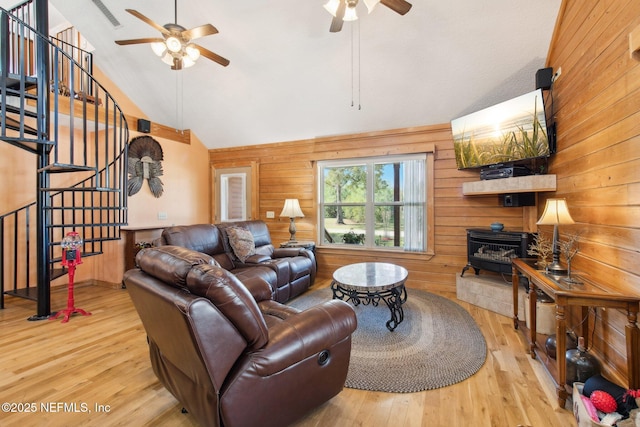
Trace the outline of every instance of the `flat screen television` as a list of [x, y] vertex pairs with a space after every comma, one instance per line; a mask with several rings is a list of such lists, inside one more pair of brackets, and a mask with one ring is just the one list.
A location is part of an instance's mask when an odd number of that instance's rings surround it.
[[531, 164], [536, 159], [549, 157], [552, 152], [552, 146], [549, 139], [542, 88], [451, 121], [456, 162], [458, 169], [486, 168], [502, 165], [510, 166]]

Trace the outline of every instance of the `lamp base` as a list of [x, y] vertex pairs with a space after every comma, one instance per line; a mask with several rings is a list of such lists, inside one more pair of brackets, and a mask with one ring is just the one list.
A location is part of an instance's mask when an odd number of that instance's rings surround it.
[[584, 284], [584, 282], [578, 279], [577, 279], [570, 277], [566, 277], [561, 279], [562, 282], [570, 284], [575, 284], [577, 285]]
[[289, 242], [293, 243], [297, 242], [295, 234], [296, 234], [296, 231], [295, 220], [292, 216], [290, 219], [290, 224], [289, 228], [290, 236]]
[[547, 265], [546, 269], [549, 274], [554, 275], [560, 276], [567, 275], [567, 268], [563, 267], [559, 262], [552, 262], [551, 264]]

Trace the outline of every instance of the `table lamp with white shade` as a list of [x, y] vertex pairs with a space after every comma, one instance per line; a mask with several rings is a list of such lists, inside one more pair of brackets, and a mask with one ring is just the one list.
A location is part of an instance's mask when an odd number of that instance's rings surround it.
[[280, 217], [290, 217], [290, 227], [289, 225], [290, 238], [289, 242], [297, 242], [295, 235], [296, 231], [295, 222], [295, 218], [300, 217], [305, 217], [300, 207], [298, 199], [286, 199], [282, 212], [281, 211]]
[[559, 260], [560, 250], [558, 242], [558, 224], [566, 225], [575, 223], [570, 214], [566, 202], [565, 198], [552, 198], [547, 200], [543, 213], [537, 223], [539, 225], [553, 225], [553, 262], [546, 267], [548, 272], [555, 275], [563, 275], [567, 273], [567, 269], [561, 266]]

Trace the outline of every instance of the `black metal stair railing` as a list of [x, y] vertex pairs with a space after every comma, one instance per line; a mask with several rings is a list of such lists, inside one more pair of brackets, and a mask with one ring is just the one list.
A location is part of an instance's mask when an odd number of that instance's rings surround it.
[[[37, 177], [37, 186], [34, 190], [35, 202], [0, 216], [0, 308], [4, 307], [4, 293], [38, 300], [36, 318], [46, 318], [50, 313], [50, 281], [63, 271], [53, 268], [61, 259], [60, 241], [69, 231], [77, 231], [84, 239], [83, 256], [102, 253], [102, 242], [119, 239], [119, 227], [127, 223], [126, 173], [128, 129], [124, 114], [113, 98], [93, 76], [67, 52], [68, 46], [59, 47], [47, 35], [47, 0], [36, 0], [25, 3], [34, 11], [25, 15], [36, 17], [33, 27], [0, 7], [0, 140], [38, 155], [38, 167], [32, 171]], [[69, 84], [60, 85], [62, 72]]]
[[[120, 239], [119, 227], [126, 224], [126, 212], [114, 198], [119, 197], [119, 192], [98, 193], [87, 189], [93, 186], [93, 176], [73, 186], [71, 191], [59, 191], [51, 194], [51, 206], [47, 208], [56, 221], [48, 225], [49, 235], [49, 272], [51, 281], [67, 273], [65, 268], [58, 267], [61, 260], [60, 243], [67, 231], [77, 231], [83, 238], [84, 242], [83, 257], [101, 254], [103, 242]], [[5, 291], [0, 293], [0, 309], [4, 307], [4, 294], [17, 296], [37, 301], [36, 263], [30, 262], [37, 258], [35, 242], [36, 240], [34, 219], [36, 218], [36, 203], [34, 202], [0, 216], [0, 289]], [[110, 198], [105, 204], [103, 200], [96, 200], [97, 196]], [[106, 171], [102, 170], [100, 174], [105, 175]]]

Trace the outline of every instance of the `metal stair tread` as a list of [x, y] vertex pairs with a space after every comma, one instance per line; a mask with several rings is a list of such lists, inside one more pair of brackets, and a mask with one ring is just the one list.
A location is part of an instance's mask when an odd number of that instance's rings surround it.
[[53, 268], [52, 270], [51, 268], [50, 274], [51, 280], [61, 277], [67, 274], [68, 270], [65, 268]]
[[[14, 146], [25, 150], [30, 152], [34, 154], [39, 154], [39, 147], [44, 145], [48, 147], [52, 147], [54, 145], [49, 141], [44, 141], [38, 142], [27, 140], [23, 140], [15, 138], [0, 138], [0, 139]], [[49, 149], [46, 151], [50, 151], [50, 148]]]
[[[85, 223], [69, 223], [65, 224], [50, 224], [45, 227], [52, 229], [53, 228], [72, 228], [70, 227], [78, 228], [82, 228], [84, 227], [89, 228], [89, 224]], [[125, 224], [121, 222], [110, 222], [108, 223], [92, 223], [91, 226], [116, 227], [124, 226]], [[85, 240], [85, 242], [98, 242], [110, 239], [104, 236], [103, 238], [90, 240]]]
[[61, 192], [65, 191], [76, 192], [120, 192], [121, 190], [116, 188], [98, 187], [49, 187], [40, 189], [43, 191], [50, 192]]
[[28, 287], [26, 288], [21, 288], [13, 290], [8, 290], [4, 292], [5, 295], [9, 295], [32, 300], [37, 301], [37, 287]]
[[[12, 130], [20, 132], [21, 128], [21, 126], [20, 122], [10, 117], [5, 116], [6, 126], [8, 128]], [[38, 131], [34, 128], [25, 124], [23, 124], [24, 132], [25, 134], [34, 135], [38, 135]]]
[[[81, 256], [86, 258], [87, 257], [100, 255], [104, 252], [98, 251], [96, 252], [83, 252], [82, 251]], [[61, 262], [63, 258], [60, 257], [56, 258], [52, 258], [50, 261], [52, 264]], [[65, 273], [66, 274], [66, 269], [62, 269], [65, 270], [64, 274]], [[53, 269], [56, 270], [61, 270], [59, 269]]]
[[99, 211], [103, 210], [112, 211], [125, 211], [126, 209], [125, 207], [113, 206], [46, 206], [42, 209], [49, 210], [72, 211], [72, 210], [79, 211]]
[[3, 107], [7, 112], [15, 114], [19, 114], [24, 113], [24, 115], [29, 117], [36, 118], [37, 116], [37, 112], [35, 111], [30, 110], [26, 109], [22, 109], [16, 106], [9, 104], [5, 104]]
[[[37, 101], [38, 98], [36, 93], [26, 92], [22, 92], [18, 89], [7, 87], [6, 90], [7, 97], [23, 97], [26, 99]], [[0, 87], [0, 93], [2, 93], [2, 87]]]
[[42, 171], [46, 171], [50, 173], [60, 173], [73, 172], [96, 171], [98, 168], [89, 166], [57, 163], [54, 163], [38, 170], [38, 172]]
[[[22, 76], [18, 74], [8, 73], [8, 77], [6, 81], [6, 88], [15, 90], [20, 88], [21, 80]], [[25, 85], [25, 89], [29, 89], [33, 88], [37, 86], [37, 78], [34, 76], [24, 76]]]

